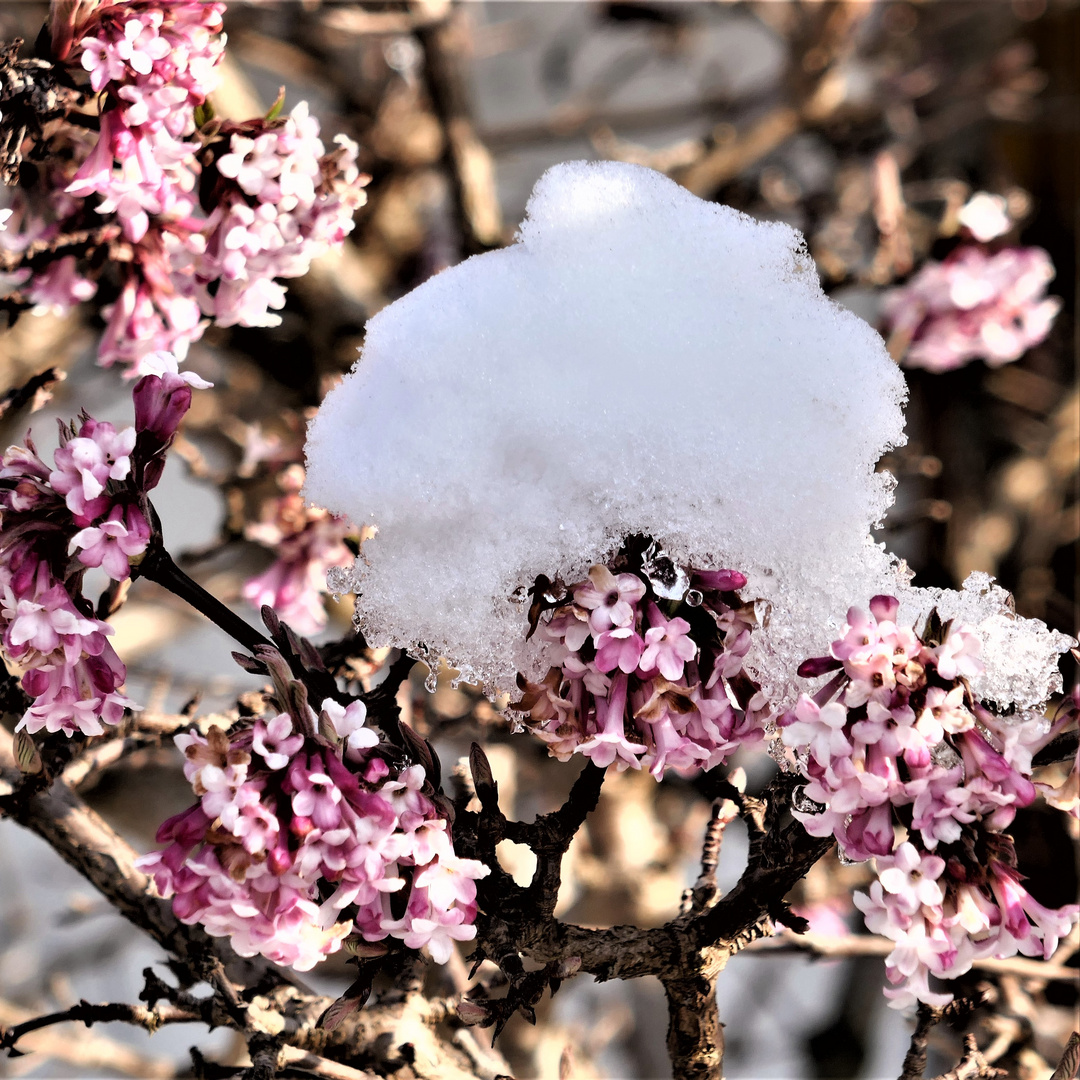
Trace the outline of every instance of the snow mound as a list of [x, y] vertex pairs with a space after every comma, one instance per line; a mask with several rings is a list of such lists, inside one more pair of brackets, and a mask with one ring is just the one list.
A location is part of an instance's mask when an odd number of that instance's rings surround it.
[[324, 403], [309, 430], [306, 496], [331, 510], [379, 529], [352, 571], [339, 574], [333, 587], [358, 591], [358, 622], [371, 642], [402, 647], [425, 659], [441, 656], [490, 690], [511, 689], [518, 669], [534, 677], [546, 670], [539, 641], [526, 642], [525, 590], [539, 574], [574, 582], [636, 532], [657, 538], [672, 558], [703, 568], [735, 568], [751, 578], [744, 595], [768, 599], [772, 614], [748, 662], [776, 701], [790, 700], [799, 685], [792, 672], [803, 658], [825, 653], [850, 604], [905, 586], [896, 561], [868, 538], [891, 501], [892, 477], [874, 470], [882, 451], [903, 442], [904, 380], [872, 327], [825, 298], [799, 232], [697, 199], [657, 172], [628, 164], [575, 162], [553, 167], [538, 181], [515, 244], [443, 271], [371, 319], [361, 360]]

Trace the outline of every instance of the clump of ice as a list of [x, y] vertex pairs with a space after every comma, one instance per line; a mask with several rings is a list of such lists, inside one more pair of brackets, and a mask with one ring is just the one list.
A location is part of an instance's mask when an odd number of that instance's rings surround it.
[[981, 657], [985, 672], [971, 681], [976, 696], [1003, 706], [1014, 705], [1021, 709], [1039, 706], [1063, 687], [1057, 658], [1076, 641], [1036, 620], [1019, 617], [1014, 612], [1011, 595], [984, 572], [974, 572], [964, 581], [962, 591], [943, 589], [914, 589], [901, 593], [900, 622], [914, 623], [919, 630], [926, 615], [935, 607], [942, 620], [973, 626], [983, 642]]
[[535, 676], [545, 669], [539, 642], [525, 643], [527, 605], [519, 600], [538, 574], [576, 581], [633, 533], [652, 535], [674, 559], [703, 567], [740, 569], [751, 577], [745, 594], [768, 599], [772, 616], [748, 662], [776, 700], [791, 700], [799, 661], [826, 651], [849, 605], [903, 585], [896, 562], [868, 537], [891, 501], [892, 478], [873, 469], [883, 451], [902, 442], [905, 383], [875, 330], [825, 298], [799, 232], [697, 199], [657, 172], [623, 163], [575, 163], [554, 167], [537, 182], [515, 245], [446, 270], [372, 318], [359, 364], [327, 398], [309, 431], [307, 497], [360, 523], [379, 527], [353, 571], [335, 584], [359, 591], [358, 619], [369, 640], [448, 661], [490, 689], [511, 689], [518, 669]]

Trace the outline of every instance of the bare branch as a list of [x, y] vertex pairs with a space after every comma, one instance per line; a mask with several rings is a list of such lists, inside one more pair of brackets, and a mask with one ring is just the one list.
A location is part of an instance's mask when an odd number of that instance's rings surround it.
[[[31, 1019], [0, 1030], [0, 1050], [17, 1051], [17, 1044], [24, 1035], [56, 1024], [72, 1021], [80, 1022], [89, 1027], [96, 1023], [121, 1022], [141, 1027], [151, 1034], [165, 1024], [199, 1022], [214, 1026], [211, 1010], [193, 1011], [166, 1005], [153, 1008], [122, 1003], [109, 1003], [93, 1004], [83, 1000], [69, 1009]], [[212, 1003], [207, 999], [208, 1006]]]
[[933, 1080], [993, 1080], [1007, 1075], [1006, 1071], [990, 1065], [983, 1054], [979, 1051], [974, 1034], [969, 1034], [964, 1037], [965, 1052], [960, 1062], [956, 1068], [938, 1076]]

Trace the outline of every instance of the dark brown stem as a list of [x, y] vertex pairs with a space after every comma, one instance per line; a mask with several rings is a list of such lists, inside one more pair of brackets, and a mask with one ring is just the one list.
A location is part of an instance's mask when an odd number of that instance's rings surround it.
[[142, 560], [134, 570], [132, 577], [141, 576], [157, 583], [184, 600], [251, 652], [260, 647], [276, 648], [272, 642], [181, 570], [160, 542], [151, 542]]
[[927, 1049], [930, 1032], [942, 1018], [941, 1010], [920, 1002], [917, 1012], [916, 1026], [911, 1038], [909, 1048], [904, 1060], [900, 1080], [922, 1080], [927, 1062]]
[[[198, 1022], [214, 1026], [210, 1008], [197, 1011], [165, 1005], [151, 1009], [143, 1005], [132, 1005], [124, 1003], [108, 1003], [92, 1004], [84, 1000], [71, 1008], [28, 1020], [0, 1032], [0, 1050], [15, 1050], [19, 1040], [28, 1033], [60, 1023], [72, 1021], [80, 1022], [89, 1027], [95, 1023], [122, 1022], [141, 1027], [152, 1033], [165, 1024]], [[206, 1004], [211, 1005], [210, 1000], [206, 998]]]

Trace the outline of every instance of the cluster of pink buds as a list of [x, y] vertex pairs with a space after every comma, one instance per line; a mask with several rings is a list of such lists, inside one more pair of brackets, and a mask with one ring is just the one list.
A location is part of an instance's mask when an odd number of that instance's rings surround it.
[[549, 752], [563, 761], [580, 752], [600, 767], [646, 768], [659, 780], [668, 768], [685, 775], [723, 763], [739, 746], [760, 744], [764, 738], [765, 700], [741, 670], [756, 620], [754, 603], [744, 604], [735, 591], [746, 586], [746, 576], [734, 570], [704, 571], [677, 566], [653, 545], [637, 558], [621, 557], [611, 566], [593, 565], [586, 580], [562, 589], [541, 578], [533, 619], [545, 608], [552, 611], [539, 634], [552, 645], [550, 671], [541, 684], [518, 678], [524, 696], [510, 707], [522, 714], [528, 727], [549, 746]]
[[440, 811], [423, 765], [408, 763], [367, 725], [365, 703], [324, 700], [318, 717], [306, 702], [306, 693], [291, 693], [289, 710], [225, 733], [215, 726], [205, 739], [196, 733], [176, 736], [198, 803], [162, 824], [156, 839], [171, 846], [138, 861], [185, 924], [201, 923], [212, 936], [228, 936], [240, 956], [258, 955], [306, 971], [345, 943], [371, 952], [371, 944], [393, 936], [412, 949], [426, 948], [436, 962], [446, 963], [455, 943], [475, 937], [476, 881], [491, 872], [482, 863], [456, 856], [447, 819]]
[[248, 580], [243, 587], [243, 596], [257, 608], [271, 606], [281, 619], [303, 635], [315, 634], [326, 627], [325, 597], [327, 593], [327, 573], [330, 568], [351, 566], [355, 555], [344, 540], [356, 531], [343, 519], [318, 508], [307, 506], [300, 493], [304, 480], [304, 467], [295, 464], [284, 468], [277, 478], [282, 494], [264, 504], [262, 520], [245, 527], [246, 537], [275, 551], [277, 558], [264, 572]]
[[[352, 216], [365, 199], [355, 143], [342, 135], [328, 154], [304, 102], [287, 115], [234, 123], [215, 120], [208, 102], [224, 47], [221, 22], [225, 4], [198, 0], [120, 0], [100, 3], [54, 3], [51, 24], [54, 59], [88, 81], [97, 109], [97, 137], [80, 125], [61, 124], [39, 157], [38, 182], [32, 192], [17, 191], [12, 228], [2, 242], [9, 251], [28, 252], [36, 241], [47, 240], [78, 252], [51, 260], [38, 251], [26, 301], [63, 310], [94, 295], [103, 265], [119, 272], [118, 299], [106, 310], [107, 328], [98, 351], [102, 364], [127, 363], [136, 377], [146, 354], [165, 349], [183, 358], [190, 343], [201, 335], [207, 315], [224, 325], [266, 326], [280, 321], [268, 311], [284, 306], [284, 289], [276, 279], [306, 274], [312, 259], [342, 241], [353, 227]], [[17, 267], [6, 276], [9, 293], [30, 279], [30, 267]]]
[[[837, 675], [813, 697], [805, 695], [778, 722], [783, 743], [798, 752], [801, 770], [808, 780], [802, 795], [811, 803], [793, 812], [813, 836], [835, 836], [843, 856], [854, 861], [876, 858], [879, 876], [868, 897], [856, 897], [870, 928], [898, 942], [887, 964], [894, 1004], [940, 1000], [927, 987], [929, 974], [949, 979], [969, 969], [975, 958], [1024, 954], [1048, 956], [1077, 913], [1074, 907], [1050, 913], [1021, 888], [1009, 845], [999, 834], [1013, 822], [1017, 808], [1031, 804], [1037, 792], [1030, 778], [1032, 757], [1067, 721], [997, 717], [973, 696], [968, 680], [981, 672], [980, 639], [967, 627], [940, 626], [932, 616], [923, 637], [896, 623], [899, 601], [887, 595], [873, 598], [869, 613], [851, 608], [842, 637], [833, 643], [829, 656], [805, 662], [799, 673], [809, 677], [837, 670]], [[971, 853], [988, 846], [996, 853], [990, 862]], [[991, 871], [980, 877], [979, 862]]]
[[9, 447], [0, 466], [0, 583], [3, 592], [0, 632], [4, 653], [22, 672], [22, 688], [35, 699], [18, 726], [29, 731], [102, 734], [102, 724], [117, 724], [130, 703], [121, 691], [127, 672], [106, 638], [113, 632], [106, 621], [113, 594], [107, 589], [96, 610], [82, 592], [87, 568], [100, 568], [114, 583], [126, 580], [143, 555], [152, 536], [144, 496], [160, 479], [165, 453], [190, 402], [192, 376], [179, 376], [170, 357], [156, 360], [162, 374], [144, 376], [134, 388], [136, 426], [120, 430], [83, 414], [78, 426], [60, 425], [60, 442], [52, 469], [41, 459], [28, 436], [26, 447]]
[[886, 295], [884, 309], [889, 330], [900, 348], [906, 349], [903, 362], [907, 367], [921, 367], [936, 372], [952, 370], [980, 357], [994, 368], [1016, 360], [1046, 337], [1061, 306], [1060, 298], [1045, 295], [1047, 286], [1054, 276], [1054, 268], [1047, 252], [1037, 247], [1008, 247], [994, 252], [978, 245], [964, 244], [952, 251], [943, 262], [928, 261], [908, 283]]

